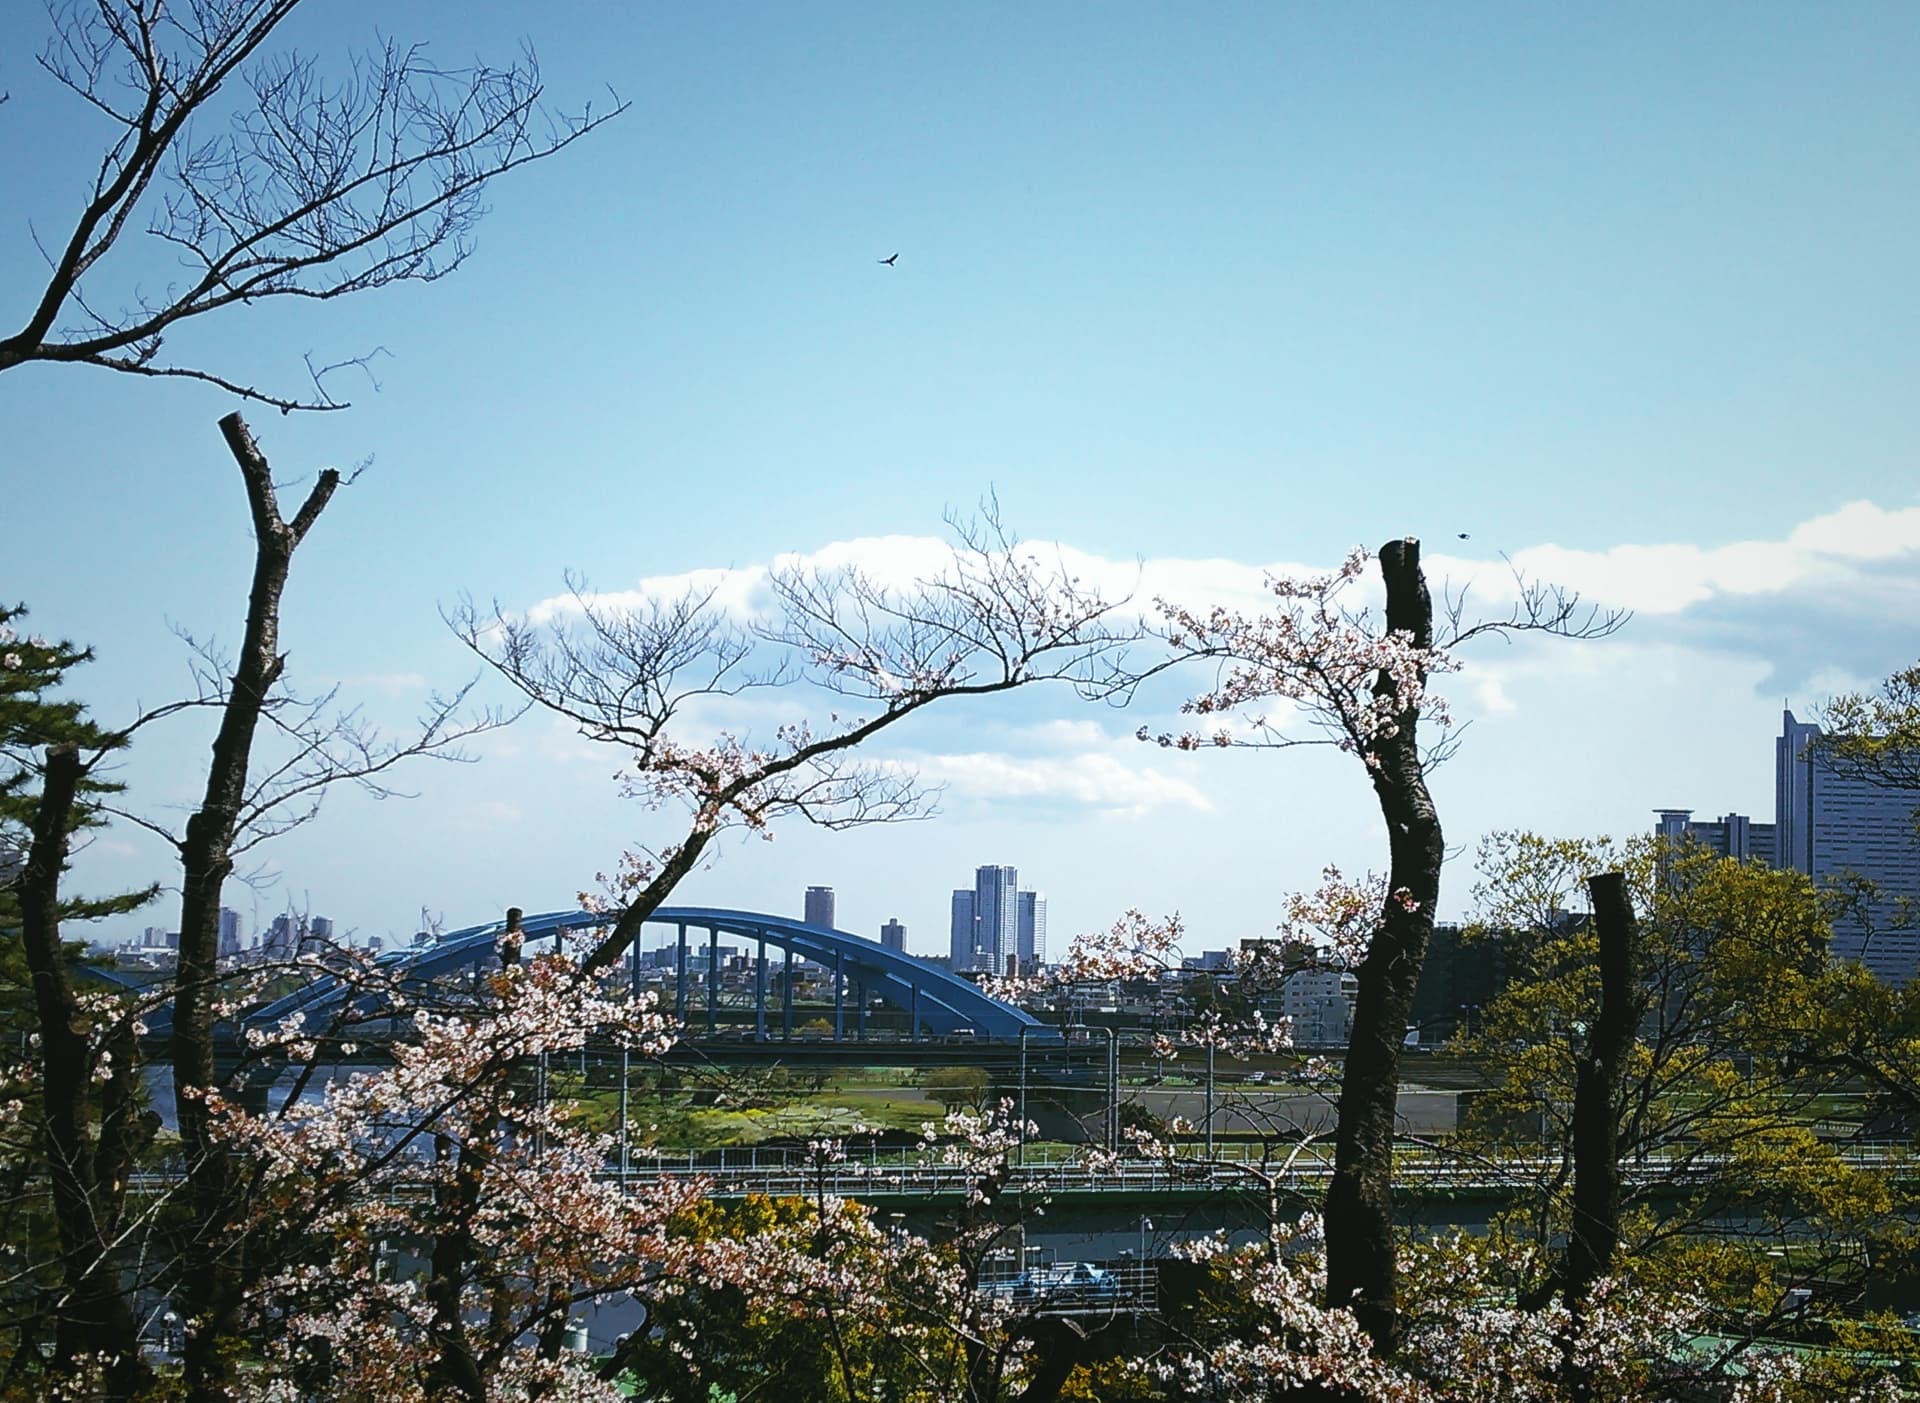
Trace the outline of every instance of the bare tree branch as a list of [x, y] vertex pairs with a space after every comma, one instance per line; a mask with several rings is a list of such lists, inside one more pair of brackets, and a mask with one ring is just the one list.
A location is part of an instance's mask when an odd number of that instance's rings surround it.
[[[558, 152], [625, 110], [625, 103], [560, 115], [545, 107], [538, 61], [529, 47], [510, 66], [445, 69], [432, 64], [423, 47], [392, 42], [351, 59], [343, 77], [329, 78], [308, 55], [263, 53], [263, 46], [300, 0], [218, 0], [179, 9], [142, 0], [70, 1], [53, 11], [54, 33], [40, 59], [41, 69], [116, 127], [64, 242], [47, 254], [48, 278], [17, 333], [0, 339], [0, 371], [32, 361], [85, 363], [136, 375], [197, 379], [284, 411], [344, 408], [325, 386], [326, 370], [365, 364], [373, 352], [309, 372], [308, 396], [263, 389], [213, 369], [166, 361], [164, 339], [176, 324], [210, 312], [278, 297], [328, 300], [400, 281], [437, 281], [469, 257], [489, 179]], [[172, 249], [184, 280], [150, 296], [134, 280], [128, 234], [143, 217], [148, 238]], [[223, 130], [207, 131], [233, 86], [245, 90]]]

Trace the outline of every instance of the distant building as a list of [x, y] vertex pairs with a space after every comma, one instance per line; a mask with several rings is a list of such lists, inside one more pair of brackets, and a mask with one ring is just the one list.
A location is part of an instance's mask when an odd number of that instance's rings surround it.
[[956, 889], [952, 891], [949, 966], [953, 972], [965, 972], [975, 968], [976, 930], [974, 900], [976, 895], [972, 889]]
[[1047, 962], [1047, 899], [1036, 891], [1022, 891], [1020, 895], [1020, 918], [1018, 942], [1016, 948], [1020, 958], [1020, 967], [1023, 971], [1037, 969]]
[[1422, 1044], [1440, 1044], [1458, 1033], [1478, 1027], [1481, 1013], [1507, 985], [1511, 977], [1513, 937], [1506, 932], [1488, 931], [1468, 939], [1459, 924], [1436, 924], [1430, 939], [1427, 957], [1421, 971], [1410, 1016]]
[[1880, 784], [1870, 776], [1834, 768], [1818, 725], [1798, 722], [1790, 710], [1783, 712], [1783, 734], [1776, 740], [1776, 865], [1806, 874], [1819, 883], [1854, 875], [1873, 881], [1879, 890], [1863, 911], [1835, 922], [1834, 955], [1858, 961], [1883, 979], [1902, 984], [1920, 971], [1920, 930], [1894, 928], [1901, 902], [1920, 902], [1920, 843], [1916, 842], [1914, 819], [1917, 796], [1913, 792]]
[[808, 886], [805, 894], [803, 919], [806, 924], [831, 929], [835, 929], [835, 894], [832, 886]]
[[880, 930], [880, 938], [883, 948], [898, 953], [905, 953], [906, 928], [896, 917], [883, 924]]
[[1692, 820], [1692, 810], [1665, 809], [1657, 811], [1656, 835], [1671, 843], [1692, 842], [1721, 857], [1742, 861], [1757, 861], [1769, 866], [1777, 865], [1775, 824], [1753, 823], [1747, 816], [1731, 813], [1711, 822]]
[[236, 959], [241, 951], [241, 916], [236, 910], [222, 906], [219, 913], [218, 955], [220, 959]]
[[1345, 969], [1312, 968], [1294, 972], [1284, 980], [1278, 994], [1279, 1012], [1291, 1020], [1295, 1046], [1307, 1048], [1346, 1046], [1351, 1031], [1352, 1009], [1358, 986], [1357, 977]]
[[306, 931], [300, 943], [302, 949], [323, 947], [331, 944], [334, 938], [335, 926], [331, 919], [323, 916], [314, 915], [306, 923]]
[[294, 917], [289, 913], [282, 913], [274, 918], [261, 940], [261, 950], [267, 959], [276, 961], [292, 959], [296, 952], [298, 937]]
[[1198, 955], [1182, 958], [1182, 968], [1213, 973], [1230, 972], [1234, 970], [1235, 964], [1233, 952], [1229, 950], [1205, 951]]
[[1003, 974], [1008, 957], [1018, 953], [1019, 905], [1017, 868], [989, 865], [976, 869], [973, 903], [975, 966]]
[[1920, 902], [1920, 843], [1915, 842], [1914, 815], [1917, 795], [1833, 766], [1819, 725], [1801, 722], [1787, 709], [1775, 745], [1775, 811], [1773, 824], [1755, 823], [1736, 813], [1712, 822], [1693, 822], [1690, 809], [1657, 810], [1657, 836], [1697, 843], [1724, 857], [1755, 861], [1804, 874], [1824, 886], [1855, 876], [1871, 882], [1878, 891], [1854, 913], [1842, 915], [1835, 923], [1833, 952], [1837, 958], [1854, 960], [1889, 982], [1904, 983], [1920, 972], [1920, 929], [1897, 926], [1901, 903]]

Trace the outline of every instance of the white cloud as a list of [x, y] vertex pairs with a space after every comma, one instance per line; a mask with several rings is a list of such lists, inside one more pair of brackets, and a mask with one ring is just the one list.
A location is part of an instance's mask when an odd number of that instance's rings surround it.
[[[1631, 638], [1677, 642], [1705, 654], [1763, 658], [1782, 688], [1805, 686], [1807, 678], [1839, 669], [1858, 676], [1880, 668], [1890, 625], [1920, 606], [1920, 508], [1892, 509], [1858, 500], [1804, 521], [1777, 540], [1744, 540], [1711, 547], [1672, 542], [1630, 542], [1602, 550], [1579, 550], [1548, 542], [1518, 549], [1507, 559], [1478, 559], [1438, 550], [1424, 558], [1437, 593], [1471, 591], [1465, 619], [1500, 615], [1516, 595], [1515, 571], [1528, 580], [1565, 587], [1596, 606], [1634, 611]], [[952, 547], [938, 537], [890, 535], [847, 539], [764, 563], [642, 579], [632, 590], [591, 596], [610, 605], [656, 600], [699, 589], [740, 618], [771, 606], [769, 574], [772, 569], [858, 570], [878, 583], [903, 589], [943, 568]], [[1272, 603], [1268, 577], [1317, 575], [1338, 565], [1260, 564], [1213, 558], [1110, 559], [1058, 542], [1028, 542], [1025, 548], [1111, 598], [1129, 600], [1125, 613], [1148, 612], [1155, 597], [1257, 612]], [[1490, 719], [1517, 707], [1509, 658], [1494, 666], [1481, 654], [1454, 688], [1459, 700]], [[1114, 739], [1095, 721], [1051, 721], [1026, 736], [1007, 736], [1014, 751], [1099, 750]], [[570, 596], [542, 601], [529, 613], [548, 619], [578, 606]], [[1378, 600], [1377, 570], [1351, 593], [1356, 607]], [[1586, 663], [1557, 648], [1548, 667], [1578, 670]], [[1127, 734], [1144, 718], [1129, 712]], [[1008, 776], [1010, 787], [1039, 780]], [[1046, 783], [1059, 790], [1067, 781], [1057, 776]]]
[[1620, 545], [1603, 552], [1577, 551], [1546, 543], [1514, 553], [1514, 564], [1530, 577], [1575, 588], [1594, 601], [1655, 615], [1676, 613], [1713, 598], [1774, 595], [1815, 582], [1834, 583], [1858, 578], [1861, 566], [1920, 554], [1920, 508], [1890, 510], [1860, 500], [1798, 525], [1784, 541], [1743, 541], [1709, 549], [1686, 544]]
[[941, 784], [957, 796], [988, 801], [1053, 802], [1085, 806], [1109, 812], [1140, 814], [1171, 807], [1209, 812], [1213, 805], [1195, 785], [1149, 765], [1130, 765], [1113, 755], [1093, 750], [1070, 755], [1027, 757], [988, 752], [915, 756], [900, 763], [928, 782]]

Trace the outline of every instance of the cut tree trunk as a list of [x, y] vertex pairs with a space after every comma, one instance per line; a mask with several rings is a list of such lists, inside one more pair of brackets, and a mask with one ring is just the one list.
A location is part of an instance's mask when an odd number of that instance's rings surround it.
[[1578, 1313], [1594, 1283], [1609, 1273], [1619, 1240], [1621, 1174], [1618, 1153], [1618, 1110], [1620, 1085], [1642, 1009], [1634, 977], [1638, 961], [1638, 930], [1622, 872], [1608, 872], [1587, 879], [1600, 955], [1601, 993], [1596, 1025], [1577, 1061], [1572, 1127], [1573, 1147], [1573, 1214], [1566, 1254], [1565, 1287], [1569, 1309]]
[[336, 470], [324, 470], [291, 523], [280, 515], [269, 466], [240, 414], [221, 418], [220, 427], [244, 479], [256, 538], [256, 553], [243, 639], [211, 754], [203, 803], [188, 820], [180, 851], [183, 869], [181, 919], [172, 1030], [172, 1060], [178, 1121], [188, 1161], [188, 1199], [196, 1223], [184, 1262], [182, 1313], [188, 1323], [183, 1360], [187, 1397], [195, 1403], [226, 1399], [234, 1378], [232, 1352], [227, 1346], [242, 1304], [246, 1246], [237, 1236], [240, 1176], [215, 1134], [206, 1099], [215, 1088], [214, 1007], [218, 992], [219, 914], [224, 883], [233, 870], [233, 848], [244, 810], [254, 738], [285, 661], [278, 648], [279, 612], [293, 554], [341, 482]]

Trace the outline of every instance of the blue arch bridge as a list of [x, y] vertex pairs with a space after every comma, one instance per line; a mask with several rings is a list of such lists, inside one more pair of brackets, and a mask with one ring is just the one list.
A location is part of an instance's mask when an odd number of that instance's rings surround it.
[[[721, 1032], [723, 936], [748, 941], [754, 950], [747, 962], [752, 1011], [751, 1038], [794, 1040], [796, 960], [824, 969], [832, 990], [831, 1041], [866, 1040], [869, 1010], [876, 1001], [905, 1015], [906, 1042], [966, 1040], [1024, 1044], [1061, 1039], [1061, 1032], [946, 970], [852, 934], [786, 917], [714, 907], [672, 906], [656, 909], [647, 924], [674, 928], [671, 965], [672, 1010], [690, 1034]], [[432, 945], [387, 952], [376, 963], [406, 991], [496, 963], [504, 919], [447, 933]], [[350, 1002], [355, 1016], [377, 1018], [380, 1012], [362, 991], [342, 979], [326, 976], [242, 1016], [231, 1032], [243, 1039], [248, 1028], [270, 1029], [292, 1015], [304, 1015], [309, 1028], [342, 1012]], [[608, 924], [603, 914], [571, 909], [522, 919], [526, 944]], [[639, 939], [625, 957], [634, 992], [659, 965], [645, 961]], [[727, 1006], [738, 1010], [741, 992], [736, 988]], [[730, 1023], [729, 1032], [746, 1033], [745, 1025]], [[704, 943], [704, 959], [694, 956]]]

